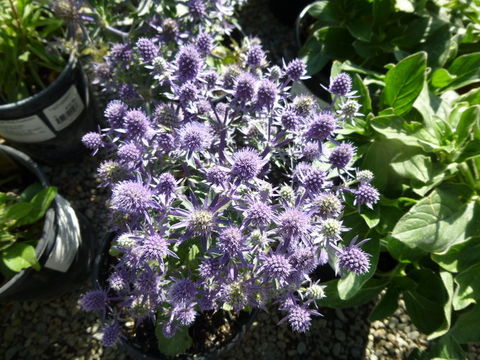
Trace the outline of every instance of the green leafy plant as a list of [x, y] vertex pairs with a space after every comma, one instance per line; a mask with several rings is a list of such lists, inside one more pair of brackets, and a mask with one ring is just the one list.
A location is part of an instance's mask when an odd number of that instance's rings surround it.
[[[426, 52], [418, 52], [389, 67], [385, 75], [360, 68], [348, 62], [333, 62], [331, 77], [342, 72], [349, 72], [353, 79], [354, 86], [361, 95], [363, 109], [367, 116], [344, 128], [344, 137], [357, 145], [363, 160], [359, 167], [371, 170], [376, 176], [373, 182], [383, 195], [376, 212], [351, 214], [348, 225], [364, 236], [372, 237], [371, 244], [378, 243], [380, 251], [371, 251], [373, 268], [369, 273], [355, 279], [348, 277], [327, 282], [327, 296], [319, 304], [334, 307], [343, 307], [361, 304], [384, 292], [370, 316], [370, 320], [379, 320], [394, 313], [401, 295], [414, 324], [433, 341], [429, 354], [415, 353], [411, 358], [420, 359], [436, 357], [448, 359], [465, 359], [461, 344], [480, 340], [478, 331], [473, 330], [480, 318], [480, 281], [478, 277], [480, 250], [480, 88], [474, 84], [480, 82], [480, 52], [459, 56], [444, 67], [431, 71]], [[388, 270], [376, 266], [386, 259], [390, 259], [391, 266]]]
[[478, 47], [480, 36], [480, 2], [476, 0], [467, 3], [463, 1], [433, 0], [416, 1], [408, 0], [360, 0], [356, 1], [340, 0], [318, 1], [308, 7], [308, 14], [315, 20], [313, 24], [302, 29], [307, 39], [300, 52], [301, 57], [306, 61], [311, 75], [320, 71], [332, 60], [349, 61], [360, 66], [364, 66], [375, 71], [383, 71], [385, 64], [393, 63], [419, 51], [425, 51], [429, 54], [428, 65], [433, 68], [441, 67], [458, 54], [471, 52], [474, 47]]
[[43, 188], [38, 182], [27, 187], [20, 195], [10, 192], [0, 192], [0, 271], [4, 279], [8, 279], [16, 273], [26, 268], [32, 267], [36, 270], [40, 270], [40, 266], [35, 252], [35, 246], [42, 234], [43, 228], [43, 218], [46, 212], [50, 207], [57, 192], [56, 187], [51, 187]]
[[61, 50], [60, 44], [57, 39], [63, 37], [64, 31], [62, 26], [63, 21], [55, 17], [51, 11], [44, 6], [45, 2], [29, 0], [0, 0], [0, 102], [5, 103], [14, 102], [32, 95], [49, 85], [63, 69], [67, 60]]

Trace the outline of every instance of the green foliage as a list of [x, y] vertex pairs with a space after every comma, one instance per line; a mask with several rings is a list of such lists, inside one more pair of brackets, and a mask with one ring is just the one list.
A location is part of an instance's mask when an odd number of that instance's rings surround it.
[[[428, 65], [434, 69], [440, 68], [458, 54], [467, 53], [479, 45], [480, 35], [480, 5], [478, 1], [468, 2], [454, 0], [450, 1], [428, 0], [422, 1], [400, 0], [329, 0], [315, 2], [308, 7], [308, 14], [315, 22], [301, 31], [307, 31], [307, 38], [300, 52], [301, 57], [307, 62], [309, 73], [314, 74], [320, 71], [331, 60], [350, 61], [361, 66], [367, 66], [374, 71], [383, 71], [386, 64], [393, 63], [420, 51], [424, 51], [429, 54]], [[450, 75], [443, 71], [437, 74], [437, 81], [453, 81], [455, 87], [468, 78], [468, 74], [457, 74], [449, 69]], [[461, 71], [459, 66], [464, 60], [460, 58], [453, 69]], [[454, 80], [458, 76], [463, 79]]]
[[63, 37], [63, 21], [57, 18], [45, 6], [48, 2], [44, 1], [24, 0], [0, 0], [0, 103], [11, 103], [29, 97], [49, 85], [63, 69], [66, 63], [66, 59], [56, 44], [59, 38]]
[[155, 334], [157, 339], [158, 347], [159, 351], [164, 354], [168, 356], [174, 356], [182, 353], [186, 350], [191, 346], [193, 341], [188, 332], [188, 327], [181, 327], [176, 331], [174, 336], [170, 338], [166, 338], [163, 334], [162, 325], [157, 325], [155, 329]]
[[15, 273], [27, 268], [32, 267], [36, 270], [40, 270], [40, 266], [37, 259], [35, 251], [35, 246], [43, 230], [42, 223], [40, 221], [50, 207], [58, 190], [54, 187], [43, 188], [40, 184], [35, 183], [26, 188], [19, 196], [11, 193], [0, 193], [0, 270], [7, 279], [12, 273]]

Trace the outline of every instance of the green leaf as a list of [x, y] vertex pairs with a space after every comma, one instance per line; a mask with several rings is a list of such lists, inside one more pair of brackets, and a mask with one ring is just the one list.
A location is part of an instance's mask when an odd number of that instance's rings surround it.
[[377, 266], [379, 254], [380, 243], [378, 239], [371, 239], [365, 243], [362, 247], [365, 252], [371, 255], [370, 260], [370, 267], [369, 271], [365, 274], [357, 275], [353, 273], [349, 273], [343, 278], [339, 279], [337, 286], [340, 300], [347, 300], [355, 296], [365, 283], [372, 277], [375, 272]]
[[445, 251], [451, 246], [466, 241], [466, 233], [467, 225], [472, 221], [474, 212], [474, 202], [466, 202], [465, 198], [470, 196], [470, 190], [465, 186], [453, 184], [449, 185], [444, 185], [435, 189], [431, 194], [414, 205], [398, 222], [392, 232], [393, 241], [398, 241], [407, 247], [413, 250], [421, 250], [428, 253]]
[[468, 311], [461, 313], [458, 317], [451, 329], [450, 334], [457, 342], [461, 344], [480, 341], [480, 331], [478, 331], [478, 324], [480, 324], [480, 304], [476, 304]]
[[478, 263], [473, 265], [461, 272], [456, 275], [454, 280], [457, 286], [455, 292], [453, 300], [453, 307], [455, 311], [461, 310], [473, 303], [477, 303], [480, 298], [480, 263]]
[[457, 77], [445, 88], [448, 89], [457, 89], [465, 86], [474, 82], [478, 82], [480, 77], [480, 52], [476, 52], [457, 57], [453, 62], [448, 69], [449, 73]]
[[364, 83], [361, 78], [358, 74], [352, 74], [353, 84], [353, 90], [354, 90], [358, 91], [359, 97], [360, 95], [359, 102], [362, 107], [361, 106], [360, 112], [364, 114], [369, 114], [372, 110], [372, 101], [367, 87]]
[[1, 229], [0, 227], [0, 251], [1, 251], [12, 245], [15, 242], [16, 238], [11, 233], [4, 229]]
[[369, 321], [372, 322], [377, 320], [381, 320], [387, 317], [392, 315], [398, 307], [398, 302], [400, 293], [400, 289], [395, 286], [389, 286], [386, 292], [381, 299], [376, 305], [371, 312], [368, 318]]
[[163, 334], [163, 330], [162, 325], [157, 325], [155, 329], [155, 334], [157, 339], [158, 347], [159, 351], [164, 354], [168, 356], [174, 356], [182, 353], [186, 351], [192, 345], [193, 341], [188, 332], [188, 327], [181, 327], [177, 329], [174, 336], [170, 338], [166, 338]]
[[444, 269], [451, 272], [459, 272], [464, 270], [475, 264], [480, 258], [480, 237], [473, 237], [466, 242], [455, 245], [449, 248], [447, 252], [441, 253], [435, 253], [431, 254], [431, 258]]
[[439, 360], [468, 360], [461, 346], [453, 337], [449, 335], [445, 335], [433, 344], [428, 352], [428, 359]]
[[461, 115], [460, 120], [455, 130], [455, 137], [457, 144], [461, 144], [465, 141], [470, 140], [470, 136], [472, 133], [473, 126], [480, 121], [480, 105], [475, 105], [466, 109]]
[[450, 320], [445, 312], [445, 306], [449, 301], [449, 295], [440, 277], [432, 271], [427, 269], [415, 270], [409, 273], [408, 277], [415, 281], [417, 285], [414, 289], [403, 291], [404, 299], [407, 311], [413, 322], [421, 332], [428, 334], [433, 334], [437, 331], [444, 331]]
[[426, 77], [426, 52], [420, 52], [405, 58], [387, 72], [385, 80], [385, 87], [382, 93], [382, 100], [385, 105], [390, 106], [394, 109], [395, 114], [400, 115], [407, 113], [412, 107], [415, 100], [421, 91]]
[[395, 0], [395, 8], [398, 12], [399, 11], [410, 13], [413, 13], [415, 10], [414, 2], [411, 0]]
[[423, 183], [427, 183], [430, 179], [432, 170], [432, 163], [430, 157], [420, 154], [412, 156], [406, 156], [403, 154], [399, 154], [394, 160], [391, 165], [394, 170], [398, 175], [406, 178], [415, 180], [419, 181]]
[[11, 221], [15, 221], [15, 224], [13, 226], [21, 226], [20, 220], [28, 216], [28, 214], [32, 211], [33, 207], [32, 203], [27, 203], [19, 202], [21, 203], [16, 203], [9, 206], [6, 209], [0, 220], [3, 222]]
[[30, 202], [36, 194], [37, 194], [44, 188], [41, 184], [37, 182], [28, 186], [22, 193], [20, 196], [21, 201], [26, 202]]
[[49, 187], [44, 189], [34, 196], [30, 203], [33, 206], [27, 216], [23, 217], [18, 223], [19, 226], [24, 225], [30, 224], [34, 223], [42, 218], [45, 214], [48, 209], [51, 205], [57, 193], [57, 187]]
[[451, 74], [447, 70], [443, 68], [439, 68], [433, 72], [431, 79], [431, 85], [437, 88], [442, 88], [447, 86], [454, 80], [455, 80], [456, 76]]
[[40, 270], [40, 266], [37, 259], [34, 247], [28, 244], [21, 242], [17, 242], [1, 252], [0, 254], [0, 258], [7, 267], [11, 270], [15, 272], [19, 272], [26, 268], [32, 267], [36, 270]]
[[377, 205], [374, 210], [368, 208], [362, 209], [362, 213], [359, 215], [362, 217], [366, 224], [370, 229], [374, 228], [379, 224], [380, 220], [380, 215], [379, 208]]
[[476, 139], [472, 139], [474, 140], [468, 141], [466, 145], [461, 151], [461, 152], [458, 157], [455, 161], [458, 163], [461, 163], [470, 159], [473, 159], [480, 156], [480, 140]]

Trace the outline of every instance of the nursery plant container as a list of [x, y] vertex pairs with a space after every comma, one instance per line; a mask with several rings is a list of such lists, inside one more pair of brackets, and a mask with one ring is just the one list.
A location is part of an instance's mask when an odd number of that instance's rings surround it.
[[25, 99], [12, 103], [0, 105], [0, 136], [6, 139], [12, 146], [21, 150], [37, 160], [51, 164], [78, 160], [86, 151], [81, 143], [81, 138], [85, 133], [94, 129], [95, 123], [94, 108], [91, 103], [87, 79], [77, 58], [71, 55], [65, 68], [49, 86], [37, 93]]
[[269, 6], [273, 14], [284, 24], [291, 27], [294, 26], [296, 18], [303, 8], [315, 0], [298, 0], [294, 1], [286, 0], [269, 0]]
[[[143, 332], [134, 339], [127, 334], [123, 334], [119, 339], [119, 343], [132, 358], [140, 360], [163, 360], [180, 359], [211, 360], [219, 358], [226, 353], [238, 343], [250, 328], [258, 312], [254, 309], [251, 313], [241, 312], [237, 322], [236, 331], [227, 342], [207, 352], [198, 354], [194, 353], [182, 354], [172, 357], [164, 355], [158, 350], [156, 345], [152, 348], [152, 341], [156, 342], [153, 322], [147, 320], [140, 326], [136, 326], [137, 332]], [[101, 243], [101, 248], [96, 257], [92, 273], [92, 281], [95, 289], [106, 289], [109, 269], [113, 259], [109, 254], [110, 246], [115, 237], [115, 233], [107, 233]], [[197, 325], [201, 325], [201, 318], [197, 316], [197, 319], [189, 330], [195, 346], [195, 331], [191, 330]], [[106, 314], [101, 314], [104, 320], [110, 318], [111, 314], [107, 312]], [[149, 344], [146, 343], [150, 340]]]
[[[87, 223], [70, 205], [62, 196], [56, 195], [51, 207], [45, 214], [42, 235], [36, 246], [36, 256], [41, 267], [39, 271], [29, 268], [23, 270], [15, 275], [0, 287], [0, 301], [24, 300], [33, 299], [47, 299], [59, 296], [64, 292], [75, 287], [82, 280], [86, 278], [92, 267], [97, 249]], [[36, 163], [24, 153], [4, 145], [0, 145], [0, 156], [5, 157], [28, 175], [45, 187], [49, 186], [45, 176]]]

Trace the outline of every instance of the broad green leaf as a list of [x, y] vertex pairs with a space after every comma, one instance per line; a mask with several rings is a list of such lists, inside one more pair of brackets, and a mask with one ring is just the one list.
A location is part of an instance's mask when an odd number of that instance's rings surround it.
[[44, 189], [34, 196], [30, 203], [33, 206], [27, 216], [23, 217], [18, 223], [18, 225], [25, 225], [34, 223], [43, 217], [48, 209], [51, 205], [57, 193], [57, 187], [49, 187]]
[[437, 360], [468, 360], [460, 344], [451, 336], [447, 334], [436, 341], [434, 343], [431, 347], [428, 352], [428, 359]]
[[473, 128], [480, 120], [480, 105], [475, 105], [466, 109], [461, 115], [460, 120], [455, 130], [455, 135], [457, 144], [461, 144], [465, 141], [469, 140]]
[[428, 55], [427, 62], [430, 67], [434, 68], [438, 68], [444, 65], [447, 61], [451, 55], [452, 49], [452, 45], [455, 44], [452, 40], [452, 35], [450, 31], [451, 24], [444, 22], [443, 21], [443, 25], [430, 32], [426, 40], [418, 49], [425, 51]]
[[437, 88], [442, 88], [447, 86], [454, 80], [455, 80], [456, 76], [451, 74], [447, 70], [443, 68], [439, 68], [433, 72], [431, 79], [431, 85]]
[[439, 330], [444, 330], [447, 324], [451, 320], [446, 318], [448, 314], [445, 313], [445, 306], [449, 301], [449, 295], [440, 277], [432, 271], [427, 269], [415, 270], [409, 273], [408, 277], [414, 280], [418, 284], [415, 288], [403, 292], [406, 309], [413, 322], [422, 333], [431, 334]]
[[0, 220], [3, 222], [11, 221], [15, 221], [14, 226], [21, 226], [20, 220], [26, 217], [32, 210], [34, 206], [30, 203], [26, 203], [20, 202], [11, 205], [7, 207], [1, 219]]
[[455, 290], [453, 302], [453, 307], [456, 311], [461, 310], [473, 303], [477, 303], [480, 298], [480, 263], [478, 263], [473, 265], [461, 272], [456, 275], [454, 280], [457, 286]]
[[412, 107], [415, 100], [422, 89], [426, 76], [426, 52], [420, 52], [405, 58], [387, 72], [385, 80], [385, 87], [382, 93], [382, 100], [385, 105], [390, 106], [394, 109], [395, 114], [400, 115], [407, 113]]
[[362, 211], [360, 215], [362, 217], [366, 224], [370, 229], [374, 228], [379, 224], [380, 220], [380, 215], [379, 208], [380, 207], [376, 206], [373, 210], [368, 208], [362, 209]]
[[466, 241], [466, 233], [467, 225], [472, 221], [474, 212], [474, 202], [466, 202], [465, 197], [470, 196], [470, 190], [464, 186], [452, 184], [453, 185], [444, 185], [435, 189], [431, 194], [414, 205], [398, 222], [392, 232], [392, 237], [410, 249], [418, 249], [428, 253], [445, 251], [451, 246]]
[[37, 194], [44, 188], [39, 182], [32, 184], [25, 189], [20, 196], [21, 201], [26, 202], [30, 202], [36, 194]]
[[17, 242], [1, 252], [0, 254], [0, 258], [7, 267], [11, 270], [15, 272], [19, 272], [26, 268], [32, 267], [36, 270], [40, 270], [40, 266], [37, 259], [34, 247], [28, 244], [20, 242]]
[[372, 277], [375, 272], [377, 266], [379, 253], [379, 239], [372, 239], [365, 243], [362, 247], [365, 252], [371, 255], [370, 260], [370, 267], [369, 271], [365, 274], [361, 275], [356, 275], [352, 273], [349, 273], [343, 278], [338, 281], [337, 287], [340, 299], [343, 300], [347, 300], [355, 296], [365, 283]]
[[446, 89], [457, 89], [472, 83], [479, 81], [480, 75], [480, 52], [476, 52], [457, 57], [453, 62], [448, 69], [449, 73], [457, 77], [448, 85]]
[[414, 1], [412, 0], [395, 0], [395, 8], [398, 12], [399, 11], [410, 13], [413, 13], [415, 10]]
[[358, 74], [352, 74], [353, 84], [353, 90], [354, 90], [358, 91], [359, 97], [360, 95], [359, 102], [361, 106], [360, 112], [366, 115], [372, 111], [372, 103], [368, 88], [367, 87], [362, 80]]
[[[323, 38], [321, 39], [317, 36], [310, 36], [309, 38], [301, 49], [299, 55], [302, 60], [304, 60], [307, 65], [307, 70], [308, 74], [312, 75], [318, 73], [328, 62], [331, 58], [325, 52], [325, 43]], [[327, 31], [327, 28], [319, 29], [315, 35], [318, 35], [322, 33]]]
[[420, 154], [412, 156], [404, 156], [401, 155], [396, 157], [395, 158], [391, 165], [394, 170], [398, 175], [406, 178], [415, 180], [419, 181], [423, 183], [427, 183], [430, 179], [432, 170], [432, 162], [430, 157]]
[[368, 318], [369, 321], [372, 322], [377, 320], [381, 320], [387, 317], [392, 315], [398, 307], [398, 302], [400, 293], [400, 289], [395, 286], [389, 286], [379, 302], [375, 306], [371, 312]]
[[459, 272], [465, 270], [476, 263], [480, 257], [480, 237], [473, 237], [466, 242], [455, 245], [451, 247], [445, 253], [435, 253], [431, 254], [431, 258], [444, 269], [451, 272]]
[[168, 356], [174, 356], [180, 354], [184, 352], [192, 345], [193, 341], [188, 332], [188, 327], [181, 327], [177, 329], [174, 336], [170, 338], [166, 338], [163, 334], [163, 330], [162, 325], [157, 325], [155, 329], [155, 334], [157, 339], [158, 347], [159, 351], [164, 354]]
[[470, 159], [476, 158], [480, 156], [480, 140], [478, 139], [474, 139], [472, 140], [467, 142], [465, 146], [461, 151], [460, 155], [455, 160], [456, 162], [461, 163]]
[[480, 341], [480, 331], [478, 331], [478, 327], [480, 323], [480, 304], [476, 304], [466, 312], [462, 312], [458, 317], [452, 327], [450, 334], [457, 342], [461, 344]]
[[464, 94], [458, 97], [456, 100], [457, 103], [464, 102], [468, 103], [471, 105], [479, 105], [480, 103], [480, 88], [475, 88]]
[[444, 314], [445, 320], [442, 327], [438, 329], [434, 332], [429, 335], [428, 338], [430, 340], [437, 338], [449, 332], [452, 320], [452, 308], [454, 289], [454, 283], [452, 274], [443, 270], [439, 275], [442, 281], [447, 294], [447, 300], [444, 304]]

